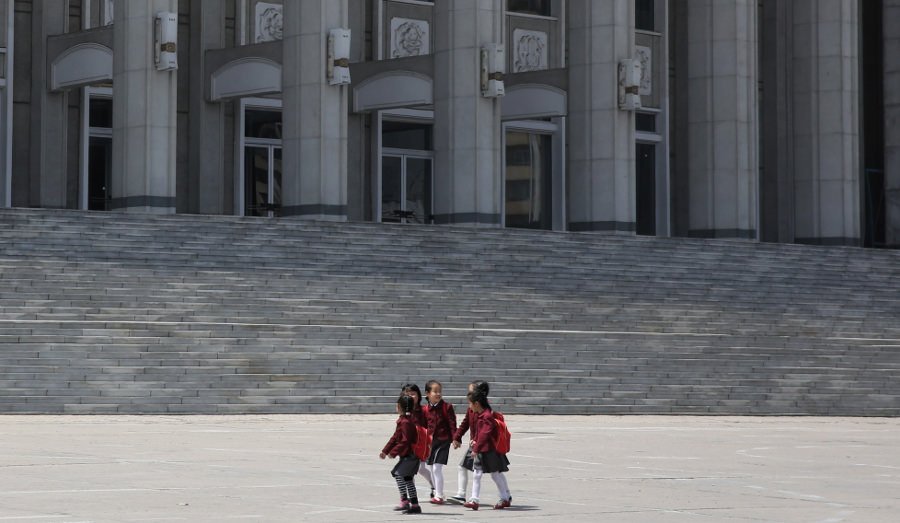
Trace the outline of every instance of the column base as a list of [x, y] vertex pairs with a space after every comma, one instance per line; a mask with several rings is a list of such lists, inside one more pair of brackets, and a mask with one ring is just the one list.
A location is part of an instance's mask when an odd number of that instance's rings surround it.
[[347, 205], [334, 205], [312, 204], [310, 205], [282, 206], [280, 216], [285, 217], [312, 220], [335, 221], [347, 221]]
[[127, 196], [129, 197], [115, 198], [110, 200], [107, 208], [110, 210], [122, 210], [129, 212], [159, 214], [176, 214], [176, 198], [165, 196]]
[[758, 237], [756, 230], [728, 229], [701, 229], [699, 230], [689, 230], [688, 235], [689, 238], [732, 239], [756, 240]]
[[577, 232], [611, 232], [632, 233], [636, 233], [636, 223], [632, 222], [602, 221], [596, 222], [569, 222], [568, 231]]
[[861, 247], [863, 242], [858, 238], [828, 237], [824, 238], [796, 238], [795, 243], [804, 245], [827, 246]]
[[500, 214], [470, 213], [456, 213], [454, 214], [441, 214], [433, 216], [434, 223], [444, 225], [450, 224], [455, 225], [473, 225], [500, 226], [502, 222]]

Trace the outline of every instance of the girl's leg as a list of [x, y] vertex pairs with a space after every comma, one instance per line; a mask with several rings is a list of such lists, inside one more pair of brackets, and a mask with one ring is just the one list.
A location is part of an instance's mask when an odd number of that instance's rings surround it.
[[444, 481], [443, 470], [444, 464], [434, 463], [432, 466], [432, 478], [434, 482], [435, 496], [437, 498], [444, 499]]
[[480, 467], [476, 466], [474, 472], [473, 476], [472, 489], [472, 494], [469, 499], [478, 502], [480, 499], [481, 481], [483, 476], [483, 472]]
[[468, 481], [468, 470], [462, 466], [458, 466], [458, 486], [457, 497], [465, 499]]
[[408, 507], [410, 502], [409, 501], [406, 482], [405, 478], [398, 475], [393, 475], [394, 478], [397, 484], [401, 499], [399, 504], [393, 509], [397, 511], [406, 510]]
[[511, 494], [509, 488], [507, 479], [502, 472], [495, 472], [490, 475], [497, 486], [501, 499], [507, 501], [511, 500]]
[[414, 476], [410, 476], [403, 479], [405, 483], [405, 488], [407, 492], [407, 496], [409, 500], [412, 505], [418, 505], [419, 501], [417, 496], [417, 492], [414, 481]]
[[431, 472], [428, 466], [425, 461], [420, 461], [419, 474], [423, 476], [432, 488], [433, 490], [434, 485]]

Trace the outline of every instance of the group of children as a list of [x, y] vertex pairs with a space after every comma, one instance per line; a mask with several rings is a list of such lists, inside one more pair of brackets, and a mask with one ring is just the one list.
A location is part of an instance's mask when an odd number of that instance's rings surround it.
[[[493, 506], [494, 510], [510, 507], [512, 499], [504, 472], [508, 471], [509, 461], [504, 453], [499, 452], [495, 443], [500, 427], [488, 401], [489, 383], [476, 380], [469, 385], [467, 398], [469, 406], [464, 419], [458, 427], [453, 406], [442, 399], [442, 384], [432, 379], [426, 385], [426, 405], [421, 405], [422, 393], [416, 384], [404, 385], [397, 403], [398, 418], [394, 434], [380, 454], [380, 458], [400, 458], [391, 472], [399, 488], [401, 501], [395, 509], [406, 514], [422, 513], [414, 481], [415, 474], [421, 474], [431, 486], [431, 504], [441, 505], [451, 500], [461, 503], [467, 508], [478, 510], [482, 476], [485, 472], [490, 474], [500, 493], [501, 499]], [[445, 498], [443, 468], [448, 464], [450, 448], [459, 449], [466, 431], [470, 433], [470, 444], [459, 466], [457, 495], [449, 499]], [[430, 455], [423, 462], [413, 450], [422, 432], [417, 427], [425, 428], [431, 439]], [[472, 492], [470, 498], [465, 498], [469, 471], [473, 472]]]

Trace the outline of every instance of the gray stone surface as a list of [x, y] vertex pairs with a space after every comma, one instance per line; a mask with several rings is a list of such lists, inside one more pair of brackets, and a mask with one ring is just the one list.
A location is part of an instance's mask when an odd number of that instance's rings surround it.
[[[424, 506], [425, 519], [442, 521], [703, 522], [816, 522], [873, 523], [894, 522], [900, 506], [896, 493], [900, 483], [900, 420], [832, 418], [607, 417], [511, 416], [508, 423], [513, 434], [509, 482], [513, 495], [513, 508], [502, 512], [485, 507], [476, 514], [459, 506]], [[393, 430], [393, 416], [372, 416], [189, 416], [185, 417], [59, 416], [0, 417], [0, 471], [0, 521], [121, 523], [156, 521], [376, 522], [403, 519], [391, 509], [399, 497], [388, 472], [394, 463], [376, 457]], [[494, 484], [485, 477], [481, 500], [492, 505], [497, 496]], [[445, 474], [448, 493], [458, 486], [454, 465]], [[417, 477], [417, 488], [427, 496], [424, 479]], [[461, 451], [451, 452], [451, 465], [461, 457]]]
[[402, 381], [444, 380], [449, 397], [460, 400], [472, 373], [495, 384], [494, 397], [503, 400], [508, 412], [523, 414], [725, 414], [900, 415], [900, 386], [894, 378], [900, 368], [900, 252], [688, 240], [678, 241], [601, 235], [282, 221], [181, 216], [155, 217], [75, 212], [0, 210], [0, 413], [384, 413]]

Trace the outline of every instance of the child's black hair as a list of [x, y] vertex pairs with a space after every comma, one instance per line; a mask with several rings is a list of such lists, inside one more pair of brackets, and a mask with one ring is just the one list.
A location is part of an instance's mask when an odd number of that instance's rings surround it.
[[416, 384], [411, 383], [407, 383], [402, 386], [401, 391], [404, 393], [411, 391], [416, 393], [420, 402], [423, 397], [421, 390]]
[[415, 405], [415, 401], [412, 397], [402, 394], [398, 399], [397, 404], [400, 408], [403, 413], [407, 414], [411, 413], [414, 409]]
[[489, 389], [490, 391], [489, 383], [485, 381], [481, 380], [474, 380], [470, 384], [475, 392], [481, 392], [486, 398], [489, 394]]
[[426, 384], [425, 389], [428, 393], [432, 392], [432, 389], [434, 385], [438, 385], [442, 388], [442, 383], [436, 380], [429, 380]]
[[485, 409], [490, 409], [492, 410], [490, 405], [486, 394], [476, 389], [476, 390], [467, 394], [468, 401], [472, 403], [476, 403], [480, 405]]

